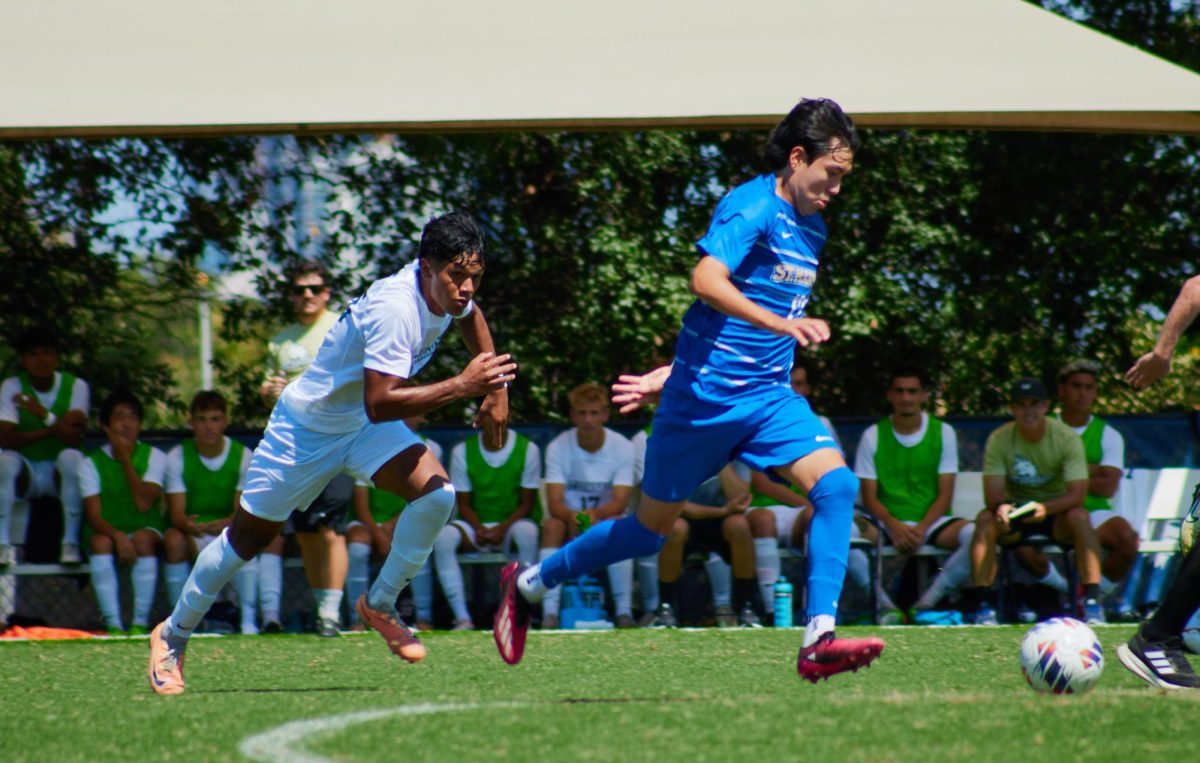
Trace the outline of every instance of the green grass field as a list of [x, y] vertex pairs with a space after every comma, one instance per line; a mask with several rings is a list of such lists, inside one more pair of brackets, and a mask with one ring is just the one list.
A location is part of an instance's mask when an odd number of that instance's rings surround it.
[[1161, 693], [1147, 688], [1119, 665], [1114, 648], [1132, 633], [1132, 625], [1098, 629], [1106, 653], [1105, 671], [1097, 690], [1080, 697], [1039, 696], [1025, 685], [1016, 656], [1024, 627], [841, 629], [842, 634], [881, 633], [889, 646], [873, 668], [814, 686], [797, 678], [794, 667], [799, 631], [635, 631], [531, 635], [525, 661], [513, 669], [498, 660], [488, 633], [431, 634], [427, 662], [415, 666], [399, 663], [373, 633], [326, 640], [311, 636], [197, 638], [190, 648], [186, 669], [188, 692], [180, 697], [155, 697], [147, 687], [145, 639], [0, 644], [0, 756], [5, 760], [455, 760], [623, 760], [898, 760], [1184, 760], [1193, 755], [1199, 696]]

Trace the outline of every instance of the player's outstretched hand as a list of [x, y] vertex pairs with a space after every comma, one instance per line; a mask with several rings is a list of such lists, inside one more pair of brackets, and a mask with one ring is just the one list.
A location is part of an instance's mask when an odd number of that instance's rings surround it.
[[506, 385], [515, 379], [516, 364], [512, 362], [510, 354], [497, 355], [491, 352], [482, 352], [471, 361], [459, 376], [463, 384], [466, 397], [477, 397], [504, 389]]
[[642, 375], [623, 374], [618, 377], [618, 381], [612, 385], [612, 402], [618, 406], [620, 414], [627, 414], [657, 402], [671, 370], [671, 365], [661, 367]]
[[782, 321], [777, 328], [773, 329], [774, 333], [784, 336], [792, 336], [800, 346], [806, 347], [812, 344], [818, 344], [829, 340], [831, 334], [829, 326], [824, 320], [815, 318], [801, 318]]
[[1140, 389], [1150, 386], [1169, 372], [1171, 367], [1170, 357], [1164, 357], [1153, 352], [1149, 352], [1139, 358], [1131, 368], [1126, 372], [1125, 379], [1133, 388]]

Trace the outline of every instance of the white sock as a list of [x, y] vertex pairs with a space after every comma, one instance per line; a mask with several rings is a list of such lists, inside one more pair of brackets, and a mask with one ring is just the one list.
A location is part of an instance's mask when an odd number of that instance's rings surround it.
[[416, 618], [418, 622], [433, 623], [433, 572], [431, 564], [427, 561], [418, 571], [416, 575], [410, 582], [410, 587], [416, 613]]
[[658, 555], [637, 558], [636, 563], [636, 572], [643, 610], [648, 611], [656, 610], [660, 602], [658, 582]]
[[132, 613], [132, 625], [144, 626], [148, 625], [149, 612], [152, 605], [157, 581], [157, 557], [138, 557], [131, 570], [131, 580], [133, 592]]
[[366, 591], [369, 578], [370, 545], [361, 543], [348, 543], [348, 568], [345, 587], [347, 600], [351, 604], [349, 608], [351, 624], [357, 624], [359, 620], [355, 604], [360, 596]]
[[1112, 581], [1102, 575], [1099, 583], [1102, 595], [1106, 596], [1113, 592], [1117, 588], [1118, 583]]
[[968, 577], [971, 570], [970, 543], [974, 530], [974, 523], [967, 523], [959, 532], [958, 539], [959, 545], [946, 561], [941, 572], [914, 605], [918, 609], [933, 609], [945, 595], [958, 588]]
[[754, 538], [753, 543], [756, 560], [756, 572], [764, 607], [767, 613], [774, 613], [774, 604], [773, 587], [780, 577], [781, 566], [777, 539], [773, 538]]
[[313, 592], [317, 607], [318, 617], [322, 620], [327, 620], [340, 625], [340, 609], [343, 593], [341, 589], [318, 589]]
[[510, 528], [508, 534], [511, 539], [511, 544], [516, 550], [516, 560], [523, 564], [529, 565], [534, 563], [538, 553], [538, 527], [533, 521], [526, 519], [516, 521]]
[[1046, 575], [1038, 579], [1038, 582], [1048, 586], [1061, 593], [1067, 593], [1068, 586], [1067, 581], [1052, 562], [1048, 562], [1049, 570]]
[[0, 544], [7, 545], [11, 544], [10, 525], [12, 510], [16, 500], [16, 482], [23, 465], [23, 461], [19, 454], [13, 451], [0, 451]]
[[368, 594], [368, 604], [374, 609], [391, 612], [401, 591], [415, 576], [428, 559], [434, 542], [438, 534], [448, 521], [455, 507], [455, 492], [453, 487], [447, 483], [409, 503], [396, 522], [391, 550]]
[[182, 593], [171, 615], [167, 621], [166, 629], [179, 640], [188, 638], [210, 608], [217, 595], [246, 562], [234, 550], [228, 539], [230, 529], [226, 528], [216, 540], [208, 544], [198, 555], [193, 569], [186, 582]]
[[619, 617], [623, 615], [632, 616], [633, 559], [627, 559], [608, 566], [607, 571], [614, 603], [615, 614]]
[[80, 450], [66, 449], [60, 453], [56, 460], [56, 468], [60, 476], [58, 489], [63, 512], [64, 524], [62, 543], [78, 544], [80, 540], [80, 531], [83, 515], [83, 506], [78, 479], [78, 472], [84, 457]]
[[174, 607], [180, 596], [185, 582], [189, 574], [190, 566], [188, 562], [164, 563], [164, 580], [170, 606]]
[[[530, 580], [531, 591], [535, 592], [540, 591], [543, 610], [543, 615], [558, 615], [560, 606], [561, 586], [550, 589], [546, 589], [542, 584], [539, 575]], [[539, 550], [539, 563], [558, 551], [558, 548], [544, 548]], [[540, 569], [540, 565], [530, 569], [535, 570]], [[535, 602], [536, 599], [529, 599]]]
[[553, 552], [558, 549], [541, 549], [539, 553], [539, 563], [530, 566], [518, 576], [518, 590], [528, 602], [535, 603], [542, 601], [547, 591], [540, 578], [540, 561], [550, 555], [542, 552], [547, 551]]
[[258, 593], [260, 610], [263, 622], [281, 622], [281, 600], [283, 576], [282, 558], [279, 554], [261, 553], [258, 557]]
[[240, 618], [240, 627], [242, 634], [257, 634], [257, 605], [258, 565], [257, 558], [247, 562], [234, 576], [234, 587], [239, 600]]
[[834, 631], [835, 623], [835, 618], [831, 615], [815, 615], [806, 626], [803, 643], [804, 648], [810, 646], [814, 643], [823, 635]]
[[[712, 592], [714, 607], [727, 606], [732, 607], [732, 573], [731, 566], [718, 554], [711, 551], [709, 556], [704, 563], [705, 568]], [[773, 599], [770, 606], [767, 612], [773, 611]]]
[[442, 529], [433, 545], [433, 558], [441, 588], [451, 609], [456, 622], [471, 620], [465, 600], [463, 574], [457, 558], [457, 550], [462, 540], [462, 534], [457, 526], [449, 525]]
[[114, 565], [114, 557], [110, 554], [93, 554], [90, 558], [91, 580], [96, 597], [99, 609], [107, 627], [124, 630], [120, 615], [117, 575]]

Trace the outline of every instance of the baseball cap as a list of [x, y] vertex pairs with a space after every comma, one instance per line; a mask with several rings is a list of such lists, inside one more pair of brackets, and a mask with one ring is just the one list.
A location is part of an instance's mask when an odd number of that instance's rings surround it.
[[1031, 399], [1043, 401], [1048, 399], [1045, 388], [1041, 381], [1035, 378], [1029, 377], [1022, 377], [1012, 385], [1010, 398], [1013, 402], [1024, 399]]
[[1079, 373], [1087, 373], [1098, 378], [1100, 374], [1100, 364], [1094, 361], [1085, 359], [1078, 359], [1070, 362], [1060, 368], [1057, 374], [1057, 381], [1061, 383], [1074, 374]]

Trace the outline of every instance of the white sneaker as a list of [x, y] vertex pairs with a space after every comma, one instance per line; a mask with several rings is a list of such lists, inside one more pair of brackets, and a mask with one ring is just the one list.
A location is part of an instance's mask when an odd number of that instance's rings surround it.
[[65, 542], [61, 544], [60, 553], [60, 563], [71, 565], [82, 563], [82, 558], [79, 545], [75, 543]]
[[7, 544], [0, 544], [0, 566], [7, 566], [15, 564], [16, 560], [16, 551], [14, 546], [6, 543]]

